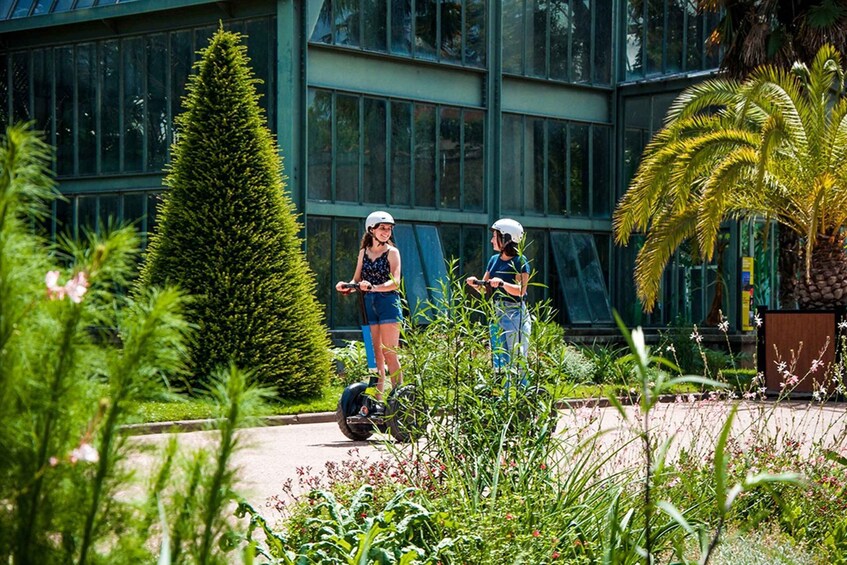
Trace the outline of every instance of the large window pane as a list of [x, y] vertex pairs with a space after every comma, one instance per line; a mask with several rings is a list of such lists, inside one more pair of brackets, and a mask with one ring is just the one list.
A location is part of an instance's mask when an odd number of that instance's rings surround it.
[[666, 51], [665, 72], [670, 73], [678, 72], [683, 69], [684, 27], [685, 29], [684, 13], [682, 4], [688, 0], [667, 0], [667, 18], [666, 41], [667, 48]]
[[521, 116], [509, 115], [503, 115], [503, 140], [510, 140], [502, 145], [501, 166], [501, 206], [504, 212], [521, 213], [522, 174], [523, 140], [522, 130], [523, 125]]
[[336, 100], [336, 200], [357, 202], [359, 198], [359, 125], [360, 121], [359, 112], [359, 97], [349, 96], [338, 94]]
[[358, 2], [333, 2], [334, 6], [335, 32], [334, 43], [338, 45], [353, 46], [359, 46], [359, 35], [360, 15]]
[[525, 37], [524, 26], [524, 0], [502, 0], [502, 27], [503, 31], [502, 38], [502, 63], [503, 71], [518, 74], [523, 72], [523, 54]]
[[390, 187], [392, 204], [407, 206], [411, 204], [411, 104], [403, 102], [391, 102], [391, 180]]
[[96, 132], [96, 56], [96, 46], [92, 43], [77, 45], [76, 54], [77, 84], [78, 92], [77, 114], [78, 124], [77, 146], [79, 162], [79, 174], [91, 174], [96, 172], [97, 163]]
[[12, 81], [12, 122], [24, 121], [30, 119], [31, 115], [29, 95], [30, 87], [30, 51], [14, 52], [11, 57], [12, 63], [11, 67]]
[[544, 198], [545, 186], [545, 124], [543, 119], [537, 118], [527, 118], [527, 166], [525, 170], [525, 180], [524, 185], [526, 192], [526, 206], [527, 212], [533, 212], [541, 214], [545, 213], [545, 202]]
[[5, 53], [0, 53], [0, 126], [5, 127], [8, 123], [8, 79], [8, 55]]
[[587, 215], [590, 182], [589, 149], [588, 137], [589, 127], [584, 125], [570, 125], [570, 203], [569, 210], [572, 215]]
[[119, 171], [120, 165], [120, 143], [121, 131], [120, 120], [121, 106], [116, 102], [120, 100], [120, 62], [119, 41], [105, 41], [100, 44], [100, 55], [101, 59], [99, 72], [101, 73], [102, 97], [100, 108], [101, 172], [110, 173]]
[[124, 109], [124, 171], [141, 171], [143, 166], [144, 138], [144, 128], [145, 124], [144, 115], [145, 96], [144, 79], [144, 52], [145, 46], [142, 37], [123, 40], [123, 63], [124, 95], [123, 101]]
[[123, 194], [123, 213], [121, 218], [123, 222], [131, 223], [136, 229], [140, 231], [144, 229], [144, 217], [145, 213], [144, 208], [146, 196], [144, 193], [132, 193], [128, 194]]
[[97, 196], [81, 196], [76, 199], [78, 208], [77, 214], [78, 226], [78, 233], [81, 238], [86, 231], [91, 232], [96, 231], [97, 225]]
[[462, 125], [460, 109], [452, 108], [441, 108], [440, 130], [438, 156], [440, 167], [440, 180], [439, 184], [440, 192], [440, 207], [458, 209], [460, 204], [461, 162], [462, 147], [461, 142], [461, 129]]
[[362, 47], [366, 49], [386, 52], [386, 40], [387, 33], [386, 26], [386, 0], [369, 0], [363, 3], [362, 25], [363, 29], [363, 34]]
[[485, 0], [465, 0], [465, 63], [469, 65], [480, 66], [484, 66], [486, 61]]
[[593, 216], [603, 218], [608, 218], [610, 214], [611, 198], [609, 167], [613, 161], [610, 146], [610, 129], [603, 127], [593, 127], [592, 153], [592, 180]]
[[567, 127], [565, 123], [551, 120], [548, 124], [548, 144], [547, 157], [548, 179], [547, 196], [548, 200], [547, 211], [549, 215], [563, 215], [567, 213], [566, 207], [567, 179]]
[[647, 29], [646, 50], [647, 62], [645, 70], [646, 74], [654, 74], [663, 72], [663, 47], [665, 27], [665, 2], [668, 0], [646, 0], [648, 12], [647, 19]]
[[526, 17], [527, 21], [526, 32], [527, 66], [526, 73], [531, 76], [546, 77], [547, 73], [546, 65], [547, 53], [548, 2], [544, 0], [526, 0]]
[[480, 111], [465, 110], [463, 114], [464, 118], [464, 155], [463, 159], [464, 197], [464, 209], [468, 210], [479, 211], [483, 210], [484, 182], [485, 178], [484, 169], [484, 114]]
[[[591, 25], [592, 17], [590, 0], [571, 0], [573, 27], [571, 54], [571, 80], [575, 82], [589, 82], [591, 78]], [[602, 48], [610, 49], [608, 45]]]
[[595, 17], [594, 26], [594, 83], [609, 84], [611, 80], [612, 43], [613, 13], [611, 0], [594, 0]]
[[435, 59], [438, 36], [437, 21], [437, 9], [439, 0], [416, 0], [415, 5], [416, 10], [415, 25], [415, 54], [417, 58], [431, 59]]
[[324, 0], [314, 29], [311, 34], [310, 41], [331, 44], [332, 42], [332, 0]]
[[364, 98], [364, 137], [363, 150], [364, 156], [363, 169], [364, 179], [364, 202], [383, 204], [387, 202], [386, 185], [386, 110], [385, 101], [369, 98]]
[[468, 275], [474, 275], [481, 277], [484, 273], [484, 269], [487, 263], [488, 251], [490, 250], [488, 232], [485, 228], [468, 226], [462, 228], [462, 239], [461, 256], [462, 272]]
[[[336, 220], [335, 225], [334, 254], [334, 276], [332, 280], [350, 280], [354, 274], [359, 248], [358, 242], [362, 239], [363, 230], [362, 221], [358, 220]], [[340, 298], [336, 300], [333, 315], [333, 326], [337, 328], [342, 327], [359, 327], [359, 316], [358, 297], [354, 295], [353, 297]]]
[[54, 200], [55, 208], [55, 216], [56, 220], [55, 231], [56, 235], [64, 235], [72, 238], [75, 237], [74, 226], [74, 208], [75, 198], [69, 198], [65, 200]]
[[[307, 235], [307, 260], [311, 269], [315, 275], [316, 285], [315, 295], [319, 302], [324, 305], [325, 318], [330, 325], [332, 324], [331, 305], [335, 295], [334, 288], [334, 282], [332, 278], [332, 253], [327, 251], [332, 249], [332, 223], [330, 219], [310, 216], [307, 221], [306, 229]], [[349, 280], [350, 274], [344, 275], [339, 274], [339, 279]]]
[[182, 99], [187, 93], [186, 86], [192, 63], [193, 63], [195, 56], [192, 44], [192, 33], [189, 31], [179, 31], [171, 34], [171, 97], [170, 101], [171, 105], [171, 115], [175, 117], [181, 113], [182, 109]]
[[51, 49], [40, 49], [34, 51], [32, 60], [33, 88], [33, 116], [36, 121], [36, 127], [45, 133], [48, 142], [52, 143], [50, 136], [52, 128], [52, 111], [53, 107], [52, 94], [52, 76], [53, 70]]
[[270, 29], [272, 20], [265, 18], [245, 22], [245, 32], [247, 36], [248, 56], [250, 60], [250, 65], [261, 82], [255, 85], [259, 97], [259, 104], [265, 110], [269, 125], [272, 131], [276, 130], [274, 95], [275, 91], [276, 71], [275, 65], [271, 65], [271, 49], [275, 49], [275, 41], [271, 47], [273, 33]]
[[115, 194], [103, 195], [99, 196], [98, 215], [98, 223], [97, 227], [98, 231], [102, 233], [108, 227], [113, 227], [123, 220], [123, 212], [121, 208], [122, 204], [122, 196]]
[[571, 26], [572, 18], [568, 0], [551, 0], [549, 4], [550, 16], [549, 20], [550, 24], [550, 77], [559, 80], [568, 80], [570, 76], [568, 61], [569, 44], [572, 31]]
[[397, 54], [406, 55], [411, 54], [412, 28], [412, 21], [411, 0], [390, 0], [391, 4], [391, 52]]
[[686, 70], [698, 70], [703, 68], [703, 48], [704, 44], [703, 27], [703, 19], [698, 12], [698, 4], [696, 0], [681, 0], [684, 7], [687, 32], [686, 41]]
[[460, 63], [462, 59], [462, 3], [455, 0], [440, 0], [441, 32], [441, 49], [440, 56], [441, 60]]
[[56, 147], [57, 175], [72, 175], [74, 171], [74, 140], [73, 136], [74, 102], [73, 76], [74, 72], [73, 49], [69, 47], [63, 47], [55, 49], [56, 73], [55, 98], [56, 132]]
[[436, 123], [435, 106], [416, 104], [414, 108], [415, 150], [415, 206], [430, 207], [435, 207], [435, 193]]
[[147, 135], [148, 143], [147, 170], [161, 170], [167, 159], [169, 122], [168, 117], [168, 88], [167, 79], [168, 59], [167, 36], [163, 34], [156, 34], [146, 39], [148, 77], [147, 88], [147, 110], [148, 120]]
[[331, 188], [332, 176], [332, 95], [328, 92], [309, 90], [308, 119], [308, 194], [310, 199], [319, 200], [331, 200], [332, 196]]
[[626, 58], [626, 79], [637, 78], [644, 75], [643, 60], [643, 53], [642, 46], [643, 42], [644, 22], [643, 11], [645, 4], [642, 2], [637, 2], [630, 0], [626, 0], [626, 13], [627, 17], [626, 26], [626, 42], [625, 46]]

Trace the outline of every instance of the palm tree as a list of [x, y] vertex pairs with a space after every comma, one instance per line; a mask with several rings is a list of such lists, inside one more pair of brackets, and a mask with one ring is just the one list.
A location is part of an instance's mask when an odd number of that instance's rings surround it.
[[[721, 48], [721, 73], [727, 76], [741, 80], [758, 66], [767, 64], [789, 70], [796, 61], [810, 62], [821, 47], [828, 43], [836, 46], [843, 56], [847, 56], [847, 7], [844, 0], [698, 0], [700, 9], [722, 14], [719, 23], [710, 33], [709, 42], [713, 48]], [[796, 280], [800, 265], [798, 249], [800, 243], [797, 234], [788, 228], [778, 228], [779, 302], [784, 307], [789, 307], [795, 303]]]
[[847, 265], [842, 228], [847, 222], [847, 98], [845, 94], [845, 73], [838, 50], [828, 45], [820, 49], [810, 66], [797, 62], [789, 72], [774, 66], [761, 67], [742, 82], [721, 78], [694, 85], [682, 93], [670, 107], [665, 126], [648, 145], [636, 174], [613, 217], [616, 241], [625, 245], [634, 231], [646, 230], [646, 240], [636, 259], [635, 279], [638, 295], [648, 312], [656, 304], [662, 272], [678, 246], [693, 238], [705, 260], [712, 257], [722, 221], [757, 216], [773, 219], [804, 239], [805, 276], [798, 283], [796, 294], [800, 307], [811, 308], [847, 304]]

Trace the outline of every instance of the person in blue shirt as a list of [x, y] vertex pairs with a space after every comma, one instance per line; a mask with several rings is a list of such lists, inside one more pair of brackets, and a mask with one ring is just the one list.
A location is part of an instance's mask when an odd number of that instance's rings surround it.
[[[528, 352], [531, 327], [531, 320], [526, 304], [526, 297], [531, 269], [527, 258], [519, 253], [518, 247], [524, 236], [523, 226], [513, 219], [503, 218], [495, 222], [491, 227], [492, 234], [491, 243], [496, 253], [490, 258], [482, 279], [472, 276], [466, 279], [467, 284], [473, 287], [483, 287], [485, 291], [491, 293], [495, 309], [495, 318], [491, 326], [492, 361], [495, 369], [512, 368], [513, 355], [519, 355], [525, 360]], [[517, 372], [523, 372], [522, 368], [518, 367]]]

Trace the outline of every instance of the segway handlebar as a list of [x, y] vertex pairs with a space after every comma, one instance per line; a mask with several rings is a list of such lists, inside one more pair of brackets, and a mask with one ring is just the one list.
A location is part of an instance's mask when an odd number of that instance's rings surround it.
[[340, 288], [347, 289], [351, 289], [358, 290], [360, 287], [360, 283], [356, 282], [358, 283], [343, 283]]
[[485, 280], [475, 279], [472, 283], [474, 286], [479, 287], [491, 287], [491, 283], [490, 280]]

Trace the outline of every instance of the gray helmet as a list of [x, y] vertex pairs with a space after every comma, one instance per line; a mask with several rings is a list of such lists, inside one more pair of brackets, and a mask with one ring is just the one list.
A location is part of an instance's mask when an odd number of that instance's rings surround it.
[[522, 225], [513, 219], [506, 218], [502, 218], [492, 224], [491, 229], [499, 232], [503, 237], [503, 242], [508, 243], [513, 242], [517, 245], [522, 240], [524, 232]]
[[367, 216], [365, 223], [366, 231], [368, 231], [380, 224], [386, 224], [395, 225], [394, 218], [388, 213], [384, 211], [375, 211]]

